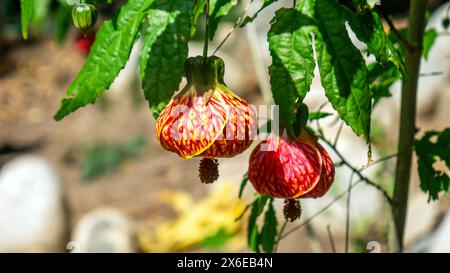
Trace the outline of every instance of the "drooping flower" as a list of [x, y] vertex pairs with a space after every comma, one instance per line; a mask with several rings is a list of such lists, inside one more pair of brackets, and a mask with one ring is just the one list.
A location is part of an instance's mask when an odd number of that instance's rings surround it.
[[[220, 58], [213, 56], [206, 59], [199, 56], [188, 58], [185, 64], [185, 75], [187, 79], [187, 85], [171, 100], [158, 117], [156, 124], [157, 137], [162, 147], [177, 154], [181, 157], [186, 159], [198, 156], [210, 159], [221, 157], [232, 157], [245, 151], [251, 144], [256, 134], [256, 112], [246, 101], [235, 94], [226, 86], [223, 79], [224, 73], [224, 62]], [[203, 166], [214, 166], [213, 162], [204, 162]], [[201, 175], [201, 177], [216, 177], [215, 172], [210, 175]]]
[[292, 199], [303, 198], [315, 198], [323, 196], [329, 189], [334, 179], [334, 164], [325, 149], [310, 135], [303, 129], [300, 137], [292, 141], [285, 137], [272, 134], [255, 148], [250, 157], [250, 163], [248, 173], [249, 180], [252, 184], [258, 193], [276, 198]]

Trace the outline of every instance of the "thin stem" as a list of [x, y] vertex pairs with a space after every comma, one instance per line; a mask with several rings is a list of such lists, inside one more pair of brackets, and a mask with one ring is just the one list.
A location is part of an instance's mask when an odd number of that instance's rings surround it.
[[250, 0], [248, 4], [242, 12], [241, 14], [234, 24], [232, 28], [230, 29], [225, 37], [217, 47], [213, 53], [214, 56], [217, 52], [223, 45], [228, 39], [241, 22], [249, 8], [254, 1], [255, 0]]
[[387, 23], [390, 29], [394, 34], [396, 37], [400, 42], [406, 49], [411, 50], [413, 47], [402, 35], [397, 29], [394, 24], [390, 15], [382, 11], [377, 9], [378, 12], [383, 18]]
[[335, 139], [333, 143], [333, 144], [336, 148], [341, 132], [343, 127], [343, 122], [341, 122], [339, 126], [338, 131], [336, 135]]
[[280, 241], [286, 228], [288, 221], [289, 220], [285, 220], [278, 234], [276, 241], [275, 251], [274, 251], [275, 253], [278, 252], [278, 249]]
[[358, 169], [356, 168], [348, 162], [344, 156], [337, 150], [336, 146], [335, 146], [326, 139], [323, 137], [320, 138], [332, 149], [341, 160], [343, 164], [349, 168], [358, 175], [359, 178], [367, 184], [372, 186], [374, 187], [381, 192], [390, 205], [392, 205], [392, 199], [388, 193], [379, 185], [372, 181], [361, 173], [363, 169]]
[[402, 151], [397, 160], [392, 210], [393, 222], [393, 228], [390, 238], [390, 247], [392, 251], [399, 252], [403, 251], [403, 241], [406, 217], [411, 169], [413, 145], [416, 132], [416, 109], [417, 91], [425, 24], [425, 17], [427, 0], [411, 0], [409, 15], [409, 25], [407, 43], [413, 46], [406, 51], [406, 65], [408, 78], [403, 82], [402, 91], [400, 121], [401, 119], [398, 142], [398, 151]]
[[209, 14], [210, 0], [208, 0], [206, 1], [205, 10], [205, 36], [204, 41], [203, 54], [204, 60], [205, 62], [208, 55], [209, 33]]
[[349, 182], [349, 184], [347, 192], [346, 212], [346, 222], [345, 241], [345, 253], [348, 253], [349, 243], [349, 239], [350, 221], [350, 208], [351, 192], [353, 179], [355, 172], [353, 172], [350, 177]]
[[334, 240], [333, 236], [331, 232], [331, 226], [329, 225], [327, 225], [327, 232], [331, 247], [333, 253], [336, 253], [336, 249]]

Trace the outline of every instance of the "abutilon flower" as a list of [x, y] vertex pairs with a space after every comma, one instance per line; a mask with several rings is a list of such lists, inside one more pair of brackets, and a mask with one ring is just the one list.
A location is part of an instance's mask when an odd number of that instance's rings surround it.
[[218, 165], [214, 158], [223, 157], [232, 157], [245, 151], [251, 144], [257, 132], [256, 121], [256, 112], [246, 101], [235, 94], [226, 86], [223, 79], [224, 73], [224, 62], [216, 56], [205, 58], [198, 56], [189, 58], [185, 61], [185, 75], [187, 79], [187, 85], [171, 100], [158, 117], [156, 124], [157, 137], [162, 147], [177, 154], [181, 157], [186, 159], [198, 156], [204, 158], [200, 166], [200, 177], [203, 183], [210, 183], [217, 179], [218, 173], [213, 167]]
[[[290, 200], [301, 198], [315, 198], [323, 196], [329, 189], [333, 183], [335, 170], [333, 162], [324, 148], [319, 144], [315, 138], [310, 135], [303, 129], [299, 137], [293, 141], [284, 136], [277, 136], [272, 134], [255, 148], [250, 157], [250, 163], [248, 173], [248, 178], [258, 193], [276, 198], [282, 198]], [[298, 206], [293, 202], [285, 203], [293, 207]]]

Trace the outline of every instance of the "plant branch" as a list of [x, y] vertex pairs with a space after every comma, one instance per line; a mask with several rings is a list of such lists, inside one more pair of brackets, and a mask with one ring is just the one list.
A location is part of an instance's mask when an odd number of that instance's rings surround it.
[[[346, 190], [340, 194], [327, 205], [325, 206], [317, 212], [307, 219], [301, 224], [292, 228], [284, 233], [279, 239], [283, 239], [297, 230], [303, 227], [310, 222], [320, 215], [333, 205], [348, 193], [348, 190]], [[352, 189], [357, 185], [363, 181], [359, 180], [351, 186]]]
[[346, 212], [346, 222], [345, 241], [345, 253], [348, 253], [349, 245], [349, 240], [350, 220], [350, 208], [351, 192], [353, 179], [355, 172], [352, 172], [352, 173], [349, 180], [349, 184], [347, 192]]
[[329, 147], [333, 149], [333, 150], [340, 159], [343, 165], [347, 166], [349, 168], [363, 181], [367, 184], [372, 186], [374, 187], [381, 192], [390, 205], [392, 205], [392, 199], [385, 189], [384, 189], [379, 185], [368, 178], [362, 174], [362, 169], [358, 169], [356, 168], [351, 164], [346, 159], [338, 150], [333, 144], [323, 137], [321, 137], [322, 141], [324, 141]]
[[394, 34], [396, 37], [400, 42], [406, 49], [411, 50], [413, 47], [403, 36], [397, 29], [394, 24], [390, 15], [385, 12], [380, 10], [381, 9], [376, 9], [377, 11], [386, 22], [388, 25], [390, 29]]
[[392, 209], [393, 223], [393, 228], [390, 238], [390, 246], [392, 251], [399, 252], [403, 251], [403, 241], [406, 217], [411, 170], [412, 154], [415, 134], [417, 130], [415, 125], [416, 119], [416, 111], [417, 91], [421, 57], [423, 40], [425, 25], [425, 17], [427, 0], [411, 0], [409, 15], [408, 44], [414, 46], [406, 51], [406, 63], [408, 78], [403, 82], [402, 91], [400, 121], [400, 128], [398, 142], [398, 151], [402, 151], [402, 154], [398, 156], [396, 171]]
[[332, 252], [335, 253], [336, 253], [336, 249], [334, 240], [333, 236], [331, 232], [331, 226], [329, 225], [327, 225], [327, 232], [331, 247]]

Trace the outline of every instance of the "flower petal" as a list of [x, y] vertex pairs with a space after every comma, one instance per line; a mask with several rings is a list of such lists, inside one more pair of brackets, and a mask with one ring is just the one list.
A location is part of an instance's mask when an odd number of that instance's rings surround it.
[[163, 111], [157, 121], [156, 125], [156, 129], [159, 142], [165, 149], [175, 152], [180, 156], [187, 159], [200, 154], [210, 147], [222, 132], [227, 120], [227, 110], [222, 96], [217, 92], [211, 89], [212, 95], [207, 99], [204, 95], [199, 95], [193, 90], [188, 90], [180, 93], [181, 95], [176, 96]]

